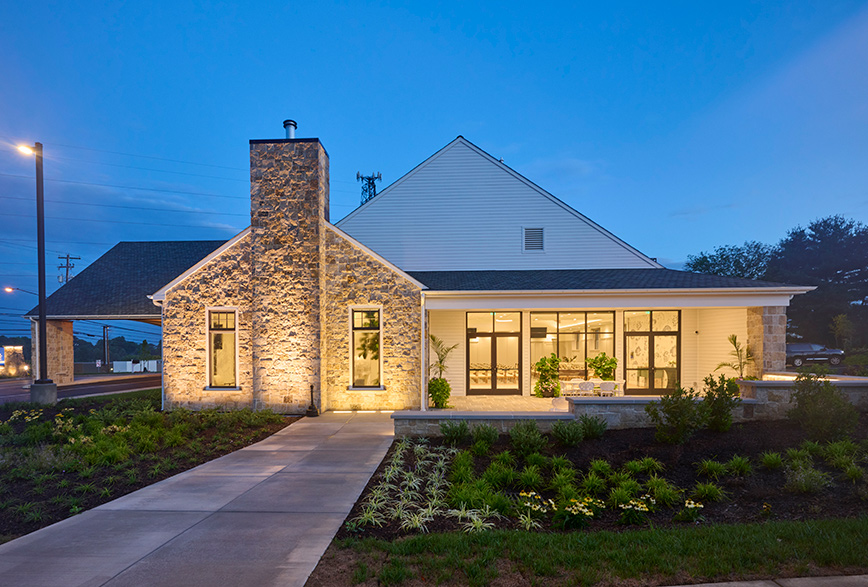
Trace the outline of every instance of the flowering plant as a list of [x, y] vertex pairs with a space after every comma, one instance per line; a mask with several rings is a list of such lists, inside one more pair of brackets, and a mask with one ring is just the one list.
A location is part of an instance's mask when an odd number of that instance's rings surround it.
[[601, 511], [605, 508], [604, 501], [590, 497], [585, 497], [581, 499], [571, 499], [562, 503], [555, 516], [554, 521], [564, 529], [571, 528], [581, 528], [587, 526], [590, 520], [594, 518]]
[[674, 521], [687, 522], [698, 522], [704, 519], [701, 512], [704, 507], [702, 503], [687, 499], [684, 504], [683, 508], [674, 516]]
[[618, 507], [622, 510], [619, 522], [623, 524], [640, 524], [645, 522], [647, 518], [647, 514], [651, 511], [656, 502], [650, 495], [646, 494], [641, 497], [632, 499], [627, 503], [618, 504]]

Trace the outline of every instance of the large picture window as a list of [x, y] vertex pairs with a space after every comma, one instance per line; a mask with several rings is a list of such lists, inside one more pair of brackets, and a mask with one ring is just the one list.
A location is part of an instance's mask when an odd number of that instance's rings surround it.
[[[531, 358], [531, 365], [535, 364], [540, 358], [554, 353], [560, 358], [559, 377], [562, 382], [574, 379], [587, 379], [589, 375], [585, 361], [604, 352], [610, 356], [614, 356], [614, 312], [532, 312], [531, 317], [531, 332], [530, 336]], [[532, 369], [532, 385], [538, 380], [537, 372]]]
[[236, 368], [236, 311], [208, 311], [209, 365], [209, 379], [208, 386], [213, 387], [237, 387]]
[[353, 387], [380, 387], [381, 383], [380, 366], [380, 350], [381, 342], [380, 309], [353, 309], [352, 314], [352, 374]]
[[625, 349], [625, 372], [627, 389], [632, 393], [656, 395], [673, 391], [679, 381], [680, 329], [680, 310], [654, 310], [652, 311], [624, 311]]
[[467, 395], [483, 395], [498, 394], [521, 395], [521, 312], [467, 312], [467, 319]]

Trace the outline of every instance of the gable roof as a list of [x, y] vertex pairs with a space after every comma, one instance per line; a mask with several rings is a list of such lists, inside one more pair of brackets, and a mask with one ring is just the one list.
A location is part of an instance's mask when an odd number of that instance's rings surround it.
[[662, 268], [658, 269], [551, 270], [505, 271], [413, 271], [408, 273], [427, 286], [430, 291], [581, 291], [594, 290], [675, 290], [766, 289], [791, 289], [803, 292], [813, 288], [779, 283], [687, 272]]
[[[130, 319], [160, 319], [160, 310], [148, 297], [226, 242], [222, 240], [203, 241], [174, 241], [120, 242], [46, 299], [48, 318], [86, 319], [101, 318]], [[26, 316], [33, 317], [38, 316], [38, 308], [34, 308]]]
[[[658, 268], [662, 266], [470, 142], [459, 136], [335, 225], [406, 271], [495, 269], [500, 270], [523, 269]], [[543, 228], [545, 252], [527, 254], [522, 248], [523, 228]]]

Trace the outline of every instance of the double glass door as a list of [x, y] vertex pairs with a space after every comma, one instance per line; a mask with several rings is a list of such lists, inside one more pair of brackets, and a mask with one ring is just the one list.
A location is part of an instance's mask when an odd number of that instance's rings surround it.
[[655, 395], [668, 393], [674, 390], [679, 381], [680, 311], [659, 311], [625, 311], [625, 372], [627, 388], [632, 393]]
[[468, 378], [467, 385], [468, 395], [521, 395], [521, 312], [467, 312], [467, 319]]

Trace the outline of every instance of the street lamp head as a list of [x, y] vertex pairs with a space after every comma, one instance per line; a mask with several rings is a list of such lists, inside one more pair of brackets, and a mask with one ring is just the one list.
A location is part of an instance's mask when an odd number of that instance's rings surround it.
[[12, 293], [14, 290], [14, 288], [10, 287], [4, 287], [4, 291], [8, 293]]
[[16, 148], [21, 152], [27, 155], [31, 155], [34, 153], [34, 149], [32, 147], [25, 145], [20, 145]]

